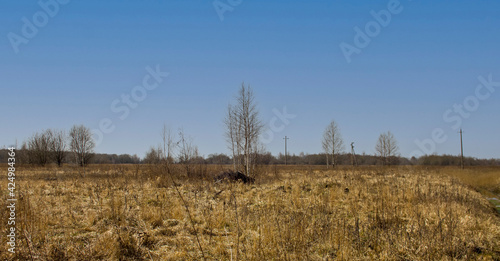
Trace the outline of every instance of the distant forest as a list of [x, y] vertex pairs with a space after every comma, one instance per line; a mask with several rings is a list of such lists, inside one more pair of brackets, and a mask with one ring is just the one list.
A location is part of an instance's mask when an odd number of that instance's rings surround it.
[[[427, 155], [417, 158], [394, 157], [392, 161], [394, 165], [412, 165], [447, 166], [460, 166], [460, 156], [446, 155]], [[122, 154], [94, 154], [90, 163], [95, 164], [155, 164], [154, 160], [146, 157], [142, 159], [136, 155]], [[360, 154], [356, 154], [354, 158], [349, 154], [339, 154], [337, 160], [337, 165], [352, 165], [355, 158], [355, 165], [383, 165], [380, 157], [372, 155]], [[300, 153], [299, 155], [293, 154], [287, 156], [286, 163], [290, 165], [326, 165], [326, 155], [322, 153], [320, 154], [308, 154]], [[211, 154], [206, 157], [198, 156], [192, 160], [191, 164], [233, 164], [232, 160], [230, 156], [222, 154]], [[276, 165], [285, 164], [285, 156], [282, 154], [275, 156], [270, 153], [257, 155], [258, 164], [269, 165]], [[481, 159], [470, 157], [464, 157], [464, 166], [500, 166], [500, 159]], [[18, 150], [16, 159], [16, 163], [20, 164], [29, 163], [22, 151]], [[7, 163], [8, 153], [9, 151], [5, 149], [0, 149], [0, 163]], [[63, 163], [74, 164], [74, 157], [72, 152], [67, 152]]]

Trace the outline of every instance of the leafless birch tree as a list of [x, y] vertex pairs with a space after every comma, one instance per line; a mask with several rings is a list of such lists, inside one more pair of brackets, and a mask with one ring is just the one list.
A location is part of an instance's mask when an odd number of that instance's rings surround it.
[[333, 166], [336, 166], [336, 161], [338, 154], [342, 152], [344, 148], [343, 140], [342, 139], [339, 128], [335, 121], [332, 120], [325, 130], [323, 136], [322, 146], [326, 156], [327, 169], [329, 165], [329, 160], [331, 156], [331, 162]]
[[163, 152], [162, 159], [165, 163], [170, 164], [168, 163], [173, 163], [173, 158], [174, 150], [176, 146], [176, 144], [174, 141], [174, 135], [169, 127], [165, 124], [164, 124], [162, 129], [161, 136], [163, 144]]
[[394, 157], [396, 157], [398, 152], [399, 147], [398, 146], [397, 141], [394, 136], [389, 130], [387, 133], [383, 133], [379, 136], [375, 149], [377, 154], [380, 158], [382, 162], [383, 165], [391, 165], [393, 162]]
[[251, 176], [251, 171], [255, 162], [252, 156], [257, 149], [258, 139], [263, 127], [263, 126], [259, 118], [259, 114], [256, 107], [255, 98], [252, 89], [249, 87], [245, 87], [244, 83], [243, 83], [236, 98], [236, 104], [228, 106], [227, 114], [225, 119], [226, 131], [226, 137], [228, 144], [233, 156], [233, 169], [242, 171], [247, 175]]
[[240, 146], [242, 139], [241, 134], [241, 130], [235, 108], [231, 104], [228, 105], [227, 114], [224, 122], [226, 126], [226, 140], [228, 144], [228, 148], [231, 150], [233, 163], [233, 171], [237, 171], [240, 165], [241, 161], [241, 146]]

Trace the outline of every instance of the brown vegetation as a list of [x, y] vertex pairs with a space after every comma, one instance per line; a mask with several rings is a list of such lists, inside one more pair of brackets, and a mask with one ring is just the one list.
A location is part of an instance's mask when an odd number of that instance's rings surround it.
[[[18, 229], [23, 232], [17, 236], [18, 244], [17, 253], [12, 256], [6, 250], [6, 236], [0, 238], [0, 260], [200, 260], [204, 257], [208, 260], [346, 260], [361, 259], [412, 260], [473, 259], [498, 260], [500, 256], [500, 219], [493, 206], [487, 201], [485, 193], [497, 194], [500, 183], [500, 169], [491, 167], [470, 169], [406, 167], [383, 168], [379, 167], [340, 168], [326, 171], [324, 167], [298, 166], [267, 166], [254, 184], [232, 183], [214, 183], [209, 173], [219, 173], [225, 166], [210, 166], [207, 170], [200, 167], [197, 179], [184, 177], [180, 166], [172, 165], [174, 185], [162, 166], [136, 165], [90, 165], [84, 178], [78, 175], [79, 168], [68, 166], [61, 168], [39, 168], [19, 167], [17, 171]], [[8, 214], [6, 208], [1, 207], [0, 220], [6, 220]], [[2, 188], [0, 196], [5, 205], [8, 191]], [[0, 187], [6, 188], [7, 178], [0, 180]], [[1, 221], [0, 228], [5, 234], [6, 222]]]

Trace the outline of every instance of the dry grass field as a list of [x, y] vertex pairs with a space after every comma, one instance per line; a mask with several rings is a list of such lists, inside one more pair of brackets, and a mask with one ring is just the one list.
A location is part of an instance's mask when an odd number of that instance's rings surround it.
[[[500, 260], [500, 217], [489, 199], [500, 195], [500, 168], [475, 168], [463, 170], [456, 168], [395, 167], [391, 168], [374, 167], [344, 168], [327, 170], [323, 167], [295, 166], [265, 167], [255, 184], [229, 183], [214, 183], [210, 176], [225, 168], [220, 166], [204, 167], [205, 179], [188, 179], [179, 174], [181, 169], [173, 169], [174, 184], [161, 166], [123, 166], [93, 165], [86, 169], [85, 174], [73, 166], [39, 168], [19, 167], [17, 171], [17, 229], [21, 231], [17, 236], [16, 255], [7, 252], [6, 236], [2, 235], [0, 245], [0, 260], [303, 260]], [[7, 179], [5, 175], [0, 181], [2, 203], [0, 228], [3, 234], [7, 234]]]

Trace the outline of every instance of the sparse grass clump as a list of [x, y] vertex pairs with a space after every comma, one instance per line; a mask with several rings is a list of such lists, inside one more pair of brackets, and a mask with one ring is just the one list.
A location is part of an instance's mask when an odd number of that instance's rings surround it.
[[[23, 231], [17, 238], [19, 244], [15, 256], [6, 251], [6, 236], [1, 237], [0, 260], [202, 260], [196, 237], [200, 240], [205, 258], [211, 260], [349, 260], [357, 259], [418, 260], [474, 259], [500, 260], [500, 219], [494, 208], [479, 191], [483, 189], [495, 194], [490, 184], [498, 181], [500, 170], [464, 170], [445, 168], [426, 169], [417, 167], [340, 169], [326, 171], [323, 167], [271, 168], [252, 185], [237, 183], [213, 183], [210, 178], [196, 180], [184, 178], [174, 170], [174, 185], [162, 169], [146, 166], [91, 166], [82, 178], [74, 167], [18, 169], [18, 230]], [[8, 214], [5, 207], [1, 209], [0, 216], [5, 221]], [[495, 181], [487, 182], [468, 177], [474, 176]], [[6, 222], [1, 222], [0, 229], [6, 231]], [[173, 186], [177, 188], [184, 201], [182, 201]], [[186, 205], [191, 213], [190, 219], [186, 212]], [[6, 194], [2, 191], [1, 198], [6, 200]], [[4, 179], [0, 185], [6, 187]]]

